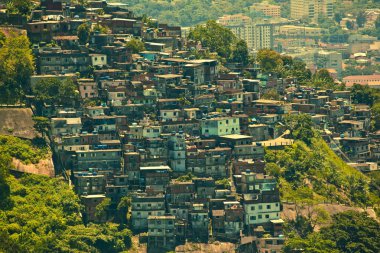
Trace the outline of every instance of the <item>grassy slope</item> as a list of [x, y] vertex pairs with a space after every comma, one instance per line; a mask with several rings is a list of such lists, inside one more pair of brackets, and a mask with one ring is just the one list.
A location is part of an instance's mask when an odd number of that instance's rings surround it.
[[44, 252], [125, 252], [131, 245], [131, 239], [132, 233], [128, 229], [120, 230], [118, 225], [113, 223], [99, 224], [91, 224], [84, 226], [79, 212], [81, 208], [78, 196], [72, 190], [66, 183], [60, 180], [37, 175], [26, 175], [20, 179], [16, 179], [12, 176], [8, 176], [7, 181], [11, 190], [9, 207], [0, 210], [0, 252]]
[[[349, 166], [333, 152], [321, 138], [314, 138], [311, 145], [307, 146], [304, 142], [299, 141], [282, 151], [267, 151], [267, 161], [277, 164], [280, 168], [280, 172], [276, 175], [279, 179], [281, 187], [281, 192], [283, 200], [310, 201], [311, 198], [314, 202], [333, 201], [350, 205], [359, 206], [372, 205], [379, 200], [375, 193], [370, 191], [369, 186], [370, 179], [355, 169]], [[292, 168], [296, 170], [297, 177], [290, 178], [288, 173]]]
[[35, 141], [25, 140], [12, 136], [0, 135], [0, 152], [8, 155], [21, 161], [25, 164], [29, 164], [31, 163], [36, 164], [42, 159], [46, 159], [49, 155], [49, 147], [44, 144], [35, 143]]

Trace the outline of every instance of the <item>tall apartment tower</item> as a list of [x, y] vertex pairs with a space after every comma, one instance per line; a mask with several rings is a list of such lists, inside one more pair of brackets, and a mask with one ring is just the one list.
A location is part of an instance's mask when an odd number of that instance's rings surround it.
[[175, 172], [185, 172], [186, 170], [186, 146], [185, 139], [183, 134], [174, 133], [169, 137], [168, 144], [169, 155], [170, 161], [170, 165], [171, 169]]
[[273, 25], [268, 23], [257, 23], [253, 21], [248, 17], [241, 14], [234, 15], [226, 15], [218, 19], [218, 22], [222, 25], [228, 28], [240, 39], [246, 41], [248, 49], [251, 51], [257, 51], [261, 49], [269, 49], [273, 48], [274, 41], [273, 36]]
[[333, 4], [334, 0], [291, 0], [290, 5], [290, 14], [291, 18], [296, 19], [301, 19], [308, 18], [315, 22], [318, 20], [318, 17], [323, 16], [331, 18], [333, 17]]

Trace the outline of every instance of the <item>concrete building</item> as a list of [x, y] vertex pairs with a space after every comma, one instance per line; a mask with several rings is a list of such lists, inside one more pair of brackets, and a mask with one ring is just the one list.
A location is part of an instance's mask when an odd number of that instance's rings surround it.
[[207, 242], [209, 234], [209, 226], [210, 220], [208, 212], [209, 212], [205, 204], [201, 203], [203, 204], [192, 204], [191, 210], [189, 214], [189, 219], [191, 229], [192, 227], [193, 233], [193, 238], [195, 238], [198, 240]]
[[380, 76], [379, 74], [376, 74], [372, 75], [363, 75], [351, 76], [347, 76], [343, 78], [343, 82], [345, 83], [347, 87], [351, 87], [355, 84], [366, 85], [370, 86], [371, 88], [375, 88], [379, 89], [380, 87]]
[[75, 186], [75, 190], [78, 195], [104, 194], [105, 192], [105, 186], [106, 184], [104, 175], [97, 174], [97, 173], [80, 172], [78, 173], [74, 173], [74, 178], [73, 182]]
[[280, 217], [280, 202], [279, 198], [278, 193], [273, 192], [265, 192], [261, 194], [243, 194], [243, 204], [245, 212], [245, 225], [249, 227], [256, 226], [260, 224], [268, 223], [272, 220], [279, 219]]
[[167, 249], [172, 249], [175, 245], [175, 216], [148, 216], [148, 247], [154, 249], [160, 248]]
[[222, 25], [228, 28], [239, 38], [246, 41], [249, 51], [256, 51], [262, 49], [269, 49], [273, 48], [274, 43], [273, 34], [274, 29], [272, 24], [262, 23], [256, 23], [252, 21], [249, 17], [241, 15], [232, 15], [228, 16], [224, 16], [218, 19], [218, 22]]
[[261, 3], [257, 3], [253, 4], [250, 8], [250, 10], [252, 10], [264, 13], [267, 16], [276, 17], [280, 17], [281, 15], [281, 6], [277, 5], [270, 4], [267, 2], [263, 2]]
[[220, 136], [232, 134], [239, 134], [240, 132], [240, 123], [238, 119], [231, 117], [219, 117], [221, 118], [216, 118], [206, 119], [201, 121], [201, 131], [202, 135], [207, 137], [212, 136]]
[[257, 51], [261, 49], [269, 49], [273, 48], [274, 41], [273, 38], [273, 26], [270, 24], [262, 24], [251, 23], [242, 25], [234, 26], [227, 26], [237, 37], [245, 41], [246, 41], [248, 49], [251, 51]]
[[331, 18], [333, 17], [333, 0], [291, 0], [290, 3], [290, 17], [294, 19], [310, 19], [315, 22], [319, 19], [317, 18], [323, 15]]
[[148, 228], [148, 216], [160, 216], [164, 215], [165, 211], [165, 199], [163, 195], [156, 195], [150, 196], [146, 194], [139, 194], [141, 195], [136, 195], [132, 197], [132, 214], [131, 216], [133, 229], [138, 230], [146, 231]]
[[183, 134], [172, 134], [169, 139], [168, 145], [170, 166], [173, 170], [175, 172], [185, 172], [186, 168], [186, 146], [185, 139]]
[[321, 36], [327, 32], [326, 29], [315, 27], [298, 26], [292, 25], [284, 25], [279, 27], [279, 36], [294, 37], [299, 38], [297, 37], [306, 38], [316, 38]]
[[338, 52], [330, 51], [318, 51], [316, 55], [316, 62], [318, 67], [321, 68], [329, 69], [333, 69], [337, 71], [338, 76], [340, 76], [342, 72], [342, 54]]

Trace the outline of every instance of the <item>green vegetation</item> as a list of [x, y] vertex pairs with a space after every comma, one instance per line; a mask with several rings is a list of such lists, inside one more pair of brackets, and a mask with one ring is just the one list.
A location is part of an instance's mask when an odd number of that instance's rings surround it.
[[295, 77], [300, 83], [304, 85], [306, 84], [310, 84], [312, 76], [311, 71], [306, 68], [306, 64], [300, 59], [288, 56], [280, 55], [277, 51], [267, 49], [259, 50], [259, 51], [256, 57], [256, 61], [264, 72], [273, 72], [277, 73], [282, 77]]
[[79, 94], [77, 90], [77, 87], [73, 80], [68, 78], [63, 81], [56, 78], [47, 78], [49, 79], [44, 79], [40, 81], [33, 87], [33, 91], [36, 97], [37, 102], [41, 104], [44, 103], [48, 104], [57, 105], [72, 106], [76, 102], [77, 102], [79, 98]]
[[19, 102], [23, 95], [27, 94], [31, 91], [30, 86], [30, 77], [34, 70], [34, 60], [30, 46], [29, 39], [24, 35], [17, 35], [13, 34], [5, 39], [0, 49], [0, 103], [14, 103]]
[[333, 152], [319, 135], [312, 127], [310, 116], [306, 115], [291, 116], [285, 120], [286, 127], [291, 130], [291, 136], [296, 139], [294, 144], [282, 150], [277, 151], [267, 150], [265, 158], [267, 163], [266, 169], [268, 173], [278, 178], [281, 192], [282, 199], [300, 202], [311, 202], [310, 204], [317, 203], [323, 201], [336, 201], [350, 205], [369, 206], [376, 204], [378, 200], [373, 193], [369, 191], [369, 179], [355, 169], [349, 166]]
[[363, 86], [365, 85], [354, 84], [352, 88], [351, 89], [352, 98], [354, 103], [359, 104], [366, 104], [370, 106], [372, 106], [380, 100], [380, 93], [378, 90], [370, 88], [368, 85]]
[[82, 23], [77, 29], [77, 35], [79, 39], [79, 42], [83, 45], [84, 45], [88, 42], [90, 35], [91, 30], [91, 26], [89, 24], [85, 23]]
[[[52, 179], [42, 176], [30, 175], [25, 176], [18, 180], [11, 176], [5, 179], [11, 190], [9, 198], [9, 203], [7, 208], [0, 209], [0, 251], [11, 252], [119, 252], [127, 250], [131, 245], [131, 231], [126, 229], [120, 230], [116, 224], [108, 223], [99, 225], [95, 224], [91, 224], [86, 227], [83, 225], [79, 215], [80, 207], [78, 198], [68, 185], [58, 179]], [[2, 175], [0, 179], [4, 180]]]
[[335, 89], [337, 88], [334, 82], [334, 80], [330, 75], [327, 69], [319, 69], [312, 77], [312, 82], [314, 87], [318, 87], [328, 89]]
[[0, 154], [4, 154], [8, 156], [13, 157], [21, 161], [26, 164], [32, 163], [36, 164], [42, 159], [46, 158], [48, 153], [49, 147], [45, 146], [38, 145], [31, 141], [27, 140], [23, 140], [16, 137], [0, 135]]
[[332, 217], [332, 223], [330, 226], [322, 228], [319, 232], [312, 232], [306, 221], [297, 223], [298, 229], [303, 231], [304, 233], [299, 234], [297, 229], [290, 229], [287, 234], [289, 238], [286, 243], [284, 250], [285, 253], [295, 252], [296, 249], [303, 249], [303, 252], [311, 252], [315, 253], [332, 252], [336, 253], [343, 252], [364, 252], [373, 253], [380, 252], [380, 226], [378, 222], [371, 218], [365, 213], [362, 213], [351, 211], [341, 213], [337, 214]]
[[274, 71], [284, 65], [280, 54], [273, 50], [268, 49], [259, 50], [257, 54], [257, 61], [260, 65], [261, 69], [265, 72], [270, 72]]
[[196, 178], [193, 174], [189, 172], [188, 174], [181, 176], [176, 179], [175, 180], [179, 182], [186, 182], [190, 181], [195, 178]]
[[277, 100], [281, 99], [280, 98], [280, 96], [277, 90], [275, 89], [270, 89], [261, 96], [262, 99]]
[[366, 86], [357, 84], [355, 84], [351, 89], [352, 98], [354, 103], [361, 104], [365, 104], [370, 106], [371, 107], [372, 117], [372, 127], [374, 131], [376, 131], [380, 129], [380, 92], [376, 89], [370, 88], [367, 84]]
[[109, 32], [109, 28], [107, 26], [103, 26], [99, 24], [95, 24], [92, 29], [92, 32], [97, 32], [101, 34], [105, 34]]
[[246, 43], [239, 41], [233, 33], [228, 29], [218, 24], [214, 20], [210, 20], [204, 25], [199, 25], [192, 29], [190, 31], [188, 38], [193, 40], [200, 41], [204, 47], [207, 47], [211, 52], [215, 52], [221, 57], [225, 59], [236, 59], [236, 60], [245, 58], [245, 63], [249, 62], [248, 61], [248, 52]]
[[375, 27], [366, 29], [363, 29], [361, 32], [364, 34], [371, 36], [378, 37], [376, 38], [380, 39], [380, 16], [378, 16], [375, 22]]
[[239, 40], [234, 47], [232, 51], [232, 54], [231, 59], [233, 62], [240, 63], [244, 66], [246, 66], [249, 62], [249, 57], [248, 48], [246, 42], [243, 40]]
[[[348, 60], [347, 63], [348, 64], [344, 70], [342, 72], [342, 76], [344, 77], [352, 75], [371, 75], [380, 72], [380, 66], [378, 65], [372, 65], [364, 64], [366, 65], [358, 64], [354, 61], [352, 61]], [[380, 29], [379, 32], [380, 34]]]
[[138, 53], [145, 50], [145, 46], [143, 42], [140, 40], [133, 38], [131, 40], [126, 43], [126, 48], [130, 50], [133, 53]]
[[229, 189], [230, 187], [230, 180], [227, 178], [223, 178], [225, 179], [222, 179], [215, 181], [215, 185], [220, 187], [224, 189]]
[[29, 0], [7, 0], [6, 3], [7, 3], [6, 6], [7, 12], [11, 14], [15, 14], [28, 15], [32, 9], [33, 7], [33, 1]]
[[309, 145], [310, 145], [312, 140], [316, 135], [314, 130], [313, 129], [313, 124], [310, 115], [304, 114], [296, 114], [294, 115], [287, 115], [285, 118], [285, 122], [286, 130], [287, 128], [290, 132], [290, 136], [296, 140], [300, 140], [304, 142]]
[[149, 16], [159, 20], [163, 23], [185, 26], [190, 26], [205, 22], [205, 21], [215, 19], [225, 14], [235, 14], [247, 11], [249, 6], [256, 2], [262, 2], [259, 0], [218, 0], [214, 1], [206, 0], [176, 0], [170, 1], [160, 0], [156, 1], [146, 0], [122, 0], [122, 2], [128, 3], [133, 11], [138, 15], [146, 14]]
[[34, 123], [34, 127], [37, 132], [38, 132], [43, 136], [45, 136], [48, 132], [49, 126], [50, 128], [50, 123], [49, 119], [45, 117], [35, 116], [33, 118]]
[[10, 188], [8, 183], [6, 179], [7, 179], [8, 175], [8, 170], [11, 165], [11, 157], [7, 154], [3, 153], [1, 154], [0, 155], [0, 209], [5, 207], [8, 206], [9, 202]]

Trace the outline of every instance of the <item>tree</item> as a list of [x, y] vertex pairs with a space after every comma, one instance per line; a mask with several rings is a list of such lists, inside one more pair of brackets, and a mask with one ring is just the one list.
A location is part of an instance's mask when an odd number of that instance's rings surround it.
[[91, 29], [90, 25], [86, 23], [84, 23], [79, 26], [78, 25], [77, 31], [77, 35], [79, 39], [79, 42], [83, 45], [85, 45], [89, 40]]
[[349, 21], [346, 21], [346, 28], [350, 30], [351, 30], [355, 27], [354, 26], [353, 22]]
[[318, 70], [312, 77], [312, 83], [313, 87], [318, 87], [330, 89], [336, 89], [334, 80], [331, 76], [327, 69], [323, 69], [325, 68]]
[[364, 27], [364, 25], [366, 22], [366, 17], [365, 12], [361, 11], [357, 14], [356, 20], [356, 24], [357, 22], [358, 27]]
[[367, 85], [354, 84], [351, 89], [352, 98], [354, 103], [362, 104], [366, 104], [370, 106], [371, 106], [377, 101], [379, 101], [380, 97], [380, 93], [376, 90], [371, 88]]
[[[64, 182], [57, 178], [51, 178], [35, 175], [25, 175], [20, 178], [16, 179], [12, 176], [8, 176], [7, 182], [12, 190], [10, 196], [11, 204], [5, 209], [0, 207], [0, 252], [109, 252], [113, 253], [120, 252], [125, 252], [131, 247], [132, 243], [131, 239], [132, 235], [131, 231], [127, 229], [123, 229], [117, 224], [112, 223], [83, 225], [82, 220], [79, 214], [81, 206], [79, 198], [69, 186]], [[0, 195], [4, 193], [0, 190]]]
[[145, 50], [145, 47], [144, 42], [138, 39], [132, 38], [131, 40], [126, 43], [126, 48], [131, 52], [135, 54]]
[[380, 224], [375, 220], [369, 217], [367, 213], [361, 213], [353, 211], [348, 211], [346, 212], [338, 213], [332, 217], [332, 225], [326, 228], [322, 228], [320, 232], [323, 239], [330, 239], [334, 241], [337, 248], [342, 252], [374, 252], [372, 253], [380, 252]]
[[102, 34], [104, 34], [108, 33], [109, 29], [108, 27], [100, 25], [101, 24], [97, 24], [93, 27], [92, 31], [94, 32], [98, 32]]
[[4, 207], [8, 206], [9, 203], [10, 187], [7, 181], [8, 173], [8, 171], [11, 165], [11, 158], [8, 154], [2, 153], [0, 155], [0, 209], [4, 208]]
[[336, 214], [332, 218], [331, 225], [323, 228], [318, 232], [308, 233], [307, 236], [302, 237], [294, 233], [291, 228], [287, 233], [289, 238], [286, 242], [283, 251], [286, 253], [302, 251], [303, 252], [310, 252], [314, 253], [331, 252], [337, 253], [342, 252], [364, 252], [373, 253], [380, 252], [380, 241], [378, 240], [380, 237], [380, 224], [375, 220], [371, 218], [365, 212], [348, 211]]
[[104, 219], [107, 220], [108, 220], [108, 213], [111, 203], [111, 199], [109, 198], [104, 198], [103, 201], [96, 206], [96, 210], [95, 214], [96, 218], [100, 221]]
[[215, 181], [215, 185], [220, 187], [224, 189], [229, 189], [230, 187], [230, 180], [227, 178], [223, 178], [225, 179], [222, 179]]
[[304, 114], [290, 114], [285, 117], [285, 125], [288, 130], [290, 130], [290, 133], [293, 138], [297, 140], [301, 140], [307, 144], [309, 145], [311, 144], [311, 140], [315, 135], [314, 131], [313, 130], [313, 125], [312, 120], [310, 115]]
[[33, 2], [29, 0], [9, 0], [7, 4], [7, 11], [10, 13], [18, 13], [24, 15], [28, 15], [30, 12], [33, 6]]
[[186, 182], [190, 181], [195, 178], [196, 178], [190, 171], [188, 174], [181, 176], [176, 179], [176, 181], [181, 182]]
[[276, 89], [271, 89], [269, 90], [262, 95], [262, 97], [263, 99], [278, 100], [280, 99], [280, 96]]
[[47, 133], [50, 126], [50, 124], [49, 119], [45, 117], [35, 116], [33, 118], [34, 123], [34, 127], [37, 132], [42, 133], [40, 134], [44, 137], [46, 133]]
[[34, 60], [30, 46], [29, 39], [24, 35], [18, 35], [12, 34], [6, 38], [4, 43], [0, 50], [0, 94], [2, 94], [1, 98], [2, 102], [17, 102], [24, 94], [28, 94], [30, 91], [30, 77], [34, 71]]
[[261, 69], [265, 72], [269, 72], [273, 71], [280, 66], [284, 65], [280, 55], [280, 54], [273, 50], [267, 49], [261, 49], [257, 54], [257, 60], [260, 65]]
[[335, 12], [334, 17], [335, 22], [339, 24], [341, 21], [343, 17], [342, 13], [336, 13]]
[[74, 83], [72, 79], [68, 78], [62, 81], [56, 78], [47, 78], [40, 81], [33, 87], [33, 91], [36, 97], [36, 100], [40, 103], [46, 103], [56, 105], [73, 106], [74, 103], [78, 101], [79, 97], [79, 93], [78, 93], [76, 84]]
[[335, 246], [335, 244], [333, 240], [335, 238], [325, 239], [319, 234], [317, 233], [312, 233], [305, 238], [297, 237], [290, 237], [285, 243], [283, 250], [284, 253], [304, 252], [311, 253], [323, 253], [327, 252], [332, 253], [340, 253], [340, 252]]
[[0, 33], [0, 46], [1, 48], [4, 44], [6, 40], [6, 36], [1, 30]]
[[72, 0], [73, 4], [77, 4], [83, 6], [88, 6], [88, 0], [73, 0], [73, 2]]
[[279, 167], [276, 163], [270, 162], [272, 163], [266, 163], [265, 168], [266, 173], [277, 178], [279, 178], [281, 174], [281, 170], [282, 170], [280, 166]]
[[373, 117], [372, 115], [373, 121], [373, 130], [376, 131], [380, 129], [380, 101], [378, 101], [372, 106], [371, 110]]
[[127, 223], [128, 219], [128, 216], [129, 210], [131, 206], [132, 201], [130, 196], [124, 196], [126, 197], [122, 197], [117, 207], [117, 210], [119, 214], [120, 218], [120, 223], [123, 224]]
[[249, 60], [249, 56], [247, 44], [244, 40], [239, 40], [234, 48], [232, 52], [232, 61], [237, 63], [241, 63], [244, 67], [245, 66], [248, 64]]
[[189, 39], [201, 42], [202, 46], [209, 48], [211, 52], [216, 52], [221, 57], [226, 58], [226, 59], [230, 57], [232, 51], [232, 47], [237, 39], [230, 29], [228, 29], [219, 24], [214, 20], [210, 20], [204, 25], [198, 25], [193, 29], [191, 29], [188, 38]]

